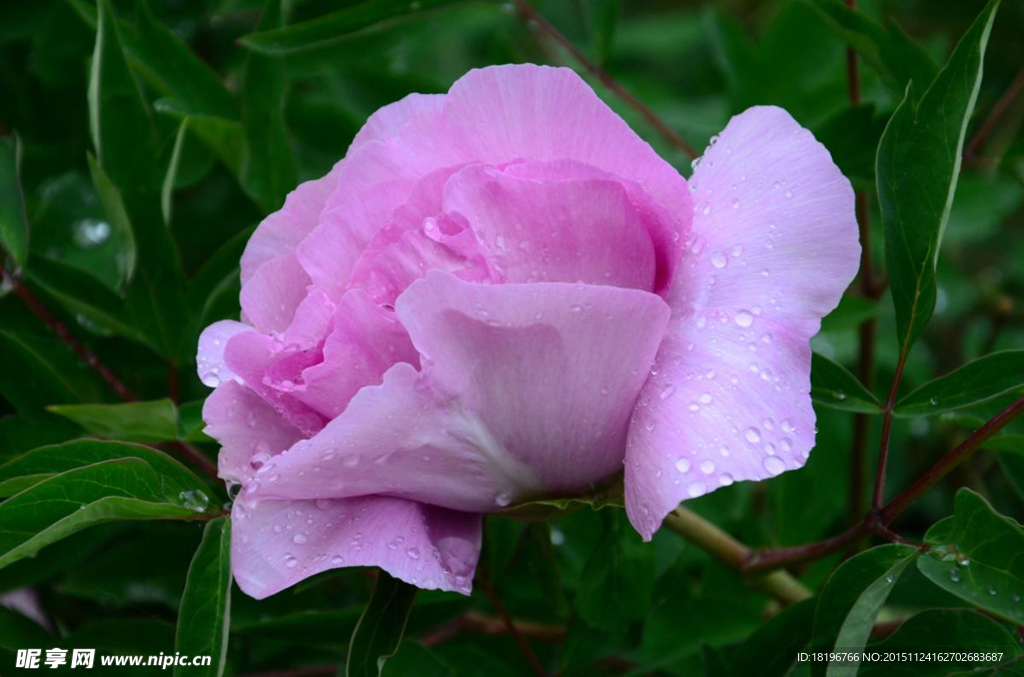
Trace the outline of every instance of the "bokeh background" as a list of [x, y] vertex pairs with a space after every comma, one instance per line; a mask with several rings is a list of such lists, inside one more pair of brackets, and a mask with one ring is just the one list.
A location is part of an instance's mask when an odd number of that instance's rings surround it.
[[[152, 126], [142, 140], [129, 123], [111, 144], [134, 159], [139, 185], [151, 179], [163, 189], [164, 205], [131, 214], [134, 233], [112, 218], [88, 156], [96, 153], [90, 133], [89, 85], [98, 11], [91, 0], [0, 2], [0, 136], [20, 139], [20, 174], [30, 231], [27, 259], [5, 258], [0, 298], [0, 462], [34, 448], [91, 434], [170, 447], [185, 442], [213, 459], [217, 448], [202, 436], [198, 410], [207, 391], [195, 375], [194, 348], [202, 326], [238, 314], [238, 258], [253, 227], [300, 181], [321, 176], [339, 159], [370, 112], [411, 92], [443, 92], [468, 69], [493, 64], [531, 61], [575, 67], [631, 126], [687, 177], [690, 159], [513, 2], [404, 3], [407, 15], [273, 55], [248, 48], [241, 38], [275, 24], [275, 4], [243, 0], [113, 1], [130, 71], [142, 87]], [[734, 113], [756, 104], [781, 105], [828, 146], [839, 166], [869, 198], [876, 274], [883, 277], [883, 235], [874, 192], [874, 154], [884, 125], [900, 98], [871, 64], [859, 61], [859, 105], [850, 102], [846, 43], [818, 2], [807, 0], [692, 2], [677, 1], [545, 0], [531, 6], [586, 57], [692, 146], [702, 150]], [[566, 675], [635, 674], [724, 675], [730, 654], [779, 610], [774, 600], [743, 585], [734, 573], [671, 532], [643, 548], [617, 512], [585, 509], [544, 523], [487, 519], [487, 550], [480, 573], [517, 621], [543, 664]], [[1024, 346], [1024, 96], [1011, 96], [1022, 85], [1024, 2], [1005, 1], [995, 22], [969, 140], [998, 109], [991, 128], [968, 150], [939, 259], [936, 315], [905, 368], [905, 392], [984, 354]], [[78, 533], [0, 571], [0, 594], [29, 587], [30, 610], [59, 644], [145, 654], [171, 651], [186, 572], [203, 530], [197, 523], [114, 523]], [[227, 674], [334, 674], [373, 584], [370, 572], [345, 570], [319, 577], [260, 603], [234, 591]], [[797, 545], [840, 532], [856, 516], [848, 482], [853, 416], [820, 406], [818, 444], [805, 468], [759, 484], [738, 483], [687, 505], [754, 547]], [[402, 648], [384, 675], [520, 675], [532, 671], [485, 594], [470, 598], [423, 592], [416, 604]], [[964, 485], [984, 495], [1003, 515], [1020, 516], [1024, 505], [1024, 444], [1018, 424], [962, 466], [899, 519], [899, 532], [917, 540], [932, 523], [952, 513], [954, 491]], [[896, 419], [888, 486], [900, 489], [1020, 392], [945, 416]], [[859, 323], [877, 320], [875, 392], [883, 398], [899, 354], [891, 301], [849, 296], [813, 340], [814, 350], [857, 371]], [[984, 5], [975, 1], [859, 1], [861, 12], [884, 26], [893, 20], [940, 66]], [[71, 349], [16, 291], [21, 286], [141, 400], [157, 402], [143, 417], [111, 419], [101, 411], [53, 405], [120, 403], [119, 393]], [[964, 606], [911, 568], [893, 591], [888, 608], [900, 618], [922, 608]], [[0, 610], [0, 657], [6, 659], [28, 632], [21, 612]], [[285, 3], [284, 21], [295, 25], [352, 3], [308, 0]], [[812, 589], [822, 585], [843, 556], [834, 555], [795, 570]], [[873, 467], [880, 418], [869, 422], [866, 465]], [[209, 483], [212, 508], [229, 500], [222, 487]], [[599, 563], [609, 557], [627, 563], [609, 573]], [[120, 185], [129, 206], [138, 187]]]

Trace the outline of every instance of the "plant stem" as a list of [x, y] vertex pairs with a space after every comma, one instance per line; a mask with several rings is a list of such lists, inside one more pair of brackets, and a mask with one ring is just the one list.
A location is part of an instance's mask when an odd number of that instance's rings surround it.
[[954, 468], [965, 460], [983, 444], [1024, 411], [1024, 397], [1021, 397], [1004, 409], [983, 425], [957, 447], [945, 455], [906, 489], [889, 502], [880, 512], [880, 518], [883, 524], [888, 525], [910, 505], [923, 495]]
[[508, 611], [494, 589], [490, 585], [488, 581], [477, 579], [477, 586], [489, 600], [503, 622], [508, 632], [520, 650], [533, 672], [539, 677], [546, 677], [547, 673], [537, 658], [529, 644], [520, 632]]
[[895, 400], [899, 387], [906, 362], [908, 352], [905, 348], [900, 355], [883, 413], [882, 429], [879, 456], [877, 465], [872, 506], [873, 511], [878, 511], [884, 503], [884, 487], [888, 456], [889, 452]]
[[[681, 506], [665, 518], [664, 525], [681, 535], [689, 541], [697, 545], [731, 568], [742, 571], [743, 566], [753, 555], [751, 549], [715, 525], [693, 512]], [[785, 604], [794, 604], [812, 596], [811, 591], [785, 571], [776, 571], [766, 575], [751, 577], [747, 582], [753, 587], [769, 594]]]
[[[943, 456], [925, 473], [883, 507], [868, 513], [860, 522], [841, 534], [819, 542], [788, 548], [765, 550], [755, 553], [739, 567], [741, 571], [766, 571], [793, 564], [810, 561], [841, 551], [875, 533], [891, 541], [896, 535], [888, 529], [889, 525], [913, 503], [1011, 421], [1024, 412], [1024, 397], [1021, 397], [988, 421], [957, 447]], [[702, 541], [693, 541], [711, 553], [717, 543], [711, 543], [706, 548]]]
[[67, 327], [53, 315], [41, 300], [25, 285], [17, 272], [8, 274], [3, 267], [4, 252], [0, 251], [0, 280], [6, 280], [11, 286], [13, 292], [35, 316], [39, 319], [69, 348], [87, 365], [101, 377], [123, 401], [137, 401], [139, 397], [126, 385], [104, 364], [100, 360], [93, 351], [76, 339]]
[[615, 81], [606, 71], [593, 62], [567, 38], [551, 24], [525, 0], [515, 0], [516, 6], [522, 17], [531, 25], [535, 26], [548, 35], [570, 53], [575, 60], [589, 73], [636, 111], [663, 137], [670, 143], [682, 151], [692, 159], [698, 156], [696, 150], [682, 138], [647, 106]]
[[1006, 91], [996, 103], [978, 130], [964, 148], [963, 157], [969, 163], [979, 159], [977, 153], [981, 145], [985, 142], [1015, 98], [1024, 90], [1024, 68], [1022, 68]]

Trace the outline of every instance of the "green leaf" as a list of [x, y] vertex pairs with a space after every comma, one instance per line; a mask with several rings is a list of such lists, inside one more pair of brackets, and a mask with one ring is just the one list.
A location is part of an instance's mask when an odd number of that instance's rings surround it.
[[194, 113], [234, 120], [238, 120], [238, 110], [233, 98], [225, 86], [220, 76], [216, 73], [170, 30], [153, 15], [148, 2], [143, 2], [138, 17], [136, 36], [129, 31], [123, 31], [126, 51], [144, 76], [162, 92], [180, 101]]
[[[953, 652], [948, 661], [877, 661], [862, 664], [858, 677], [944, 677], [959, 671], [988, 665], [1009, 664], [1020, 655], [1021, 646], [1008, 630], [995, 621], [975, 612], [964, 610], [935, 609], [920, 612], [902, 624], [892, 636], [869, 647], [869, 651], [882, 653], [923, 652], [940, 651]], [[984, 660], [985, 653], [998, 653], [1001, 657], [995, 661]], [[1011, 674], [998, 672], [985, 672], [984, 675]], [[977, 661], [969, 660], [972, 656], [983, 660]]]
[[[141, 334], [124, 308], [124, 300], [108, 287], [92, 276], [71, 265], [42, 256], [35, 259], [27, 278], [71, 313], [90, 322], [101, 331], [115, 334], [155, 349], [157, 345], [152, 337]], [[50, 400], [56, 402], [67, 400]]]
[[36, 448], [0, 466], [0, 496], [11, 496], [42, 481], [68, 471], [102, 462], [130, 458], [141, 459], [157, 472], [183, 491], [203, 488], [203, 482], [187, 468], [163, 452], [147, 447], [131, 443], [82, 439]]
[[53, 405], [48, 407], [49, 411], [72, 420], [90, 433], [101, 437], [132, 442], [155, 443], [170, 441], [178, 438], [177, 413], [174, 403], [168, 399], [154, 401], [113, 404], [95, 404]]
[[172, 202], [173, 192], [178, 172], [181, 154], [190, 118], [186, 117], [182, 121], [177, 132], [171, 156], [161, 190], [161, 209], [165, 224], [170, 224], [172, 219]]
[[786, 609], [772, 618], [736, 648], [729, 674], [738, 677], [747, 677], [751, 675], [762, 677], [783, 677], [789, 673], [797, 654], [811, 639], [816, 604], [816, 600], [808, 599]]
[[[185, 485], [156, 471], [148, 462], [140, 458], [123, 458], [98, 463], [66, 472], [47, 479], [0, 503], [0, 568], [36, 552], [43, 547], [88, 527], [107, 522], [123, 520], [194, 519], [197, 514], [197, 496], [204, 496], [205, 485]], [[201, 502], [204, 511], [208, 499]]]
[[933, 314], [936, 300], [936, 263], [958, 178], [965, 135], [981, 82], [983, 57], [999, 0], [991, 0], [961, 40], [948, 62], [919, 101], [915, 97], [915, 84], [909, 85], [904, 99], [890, 120], [879, 144], [876, 173], [880, 206], [885, 234], [885, 255], [897, 321], [897, 336], [904, 356], [919, 337]]
[[861, 413], [876, 414], [881, 413], [882, 406], [878, 399], [861, 384], [859, 380], [841, 365], [815, 352], [812, 356], [811, 381], [811, 396], [816, 403], [832, 408]]
[[[92, 393], [82, 389], [73, 377], [75, 373], [68, 373], [55, 358], [63, 356], [58, 351], [65, 350], [56, 342], [38, 342], [25, 335], [0, 330], [0, 393], [22, 414], [38, 413], [50, 402], [72, 402], [87, 399]], [[65, 354], [65, 363], [73, 356]]]
[[418, 589], [390, 576], [387, 572], [380, 570], [370, 599], [352, 634], [345, 670], [346, 677], [380, 677], [386, 661], [398, 651]]
[[956, 495], [954, 515], [933, 525], [926, 534], [926, 541], [935, 547], [917, 562], [919, 570], [936, 585], [964, 600], [993, 614], [1019, 625], [1024, 624], [1024, 570], [1020, 562], [1024, 549], [1024, 529], [1016, 522], [995, 512], [984, 498], [967, 488], [962, 488]]
[[205, 143], [240, 182], [245, 150], [245, 136], [241, 122], [237, 120], [205, 114], [199, 110], [189, 107], [177, 99], [163, 98], [154, 102], [154, 109], [159, 113], [175, 117], [183, 121], [187, 118], [189, 122], [189, 128]]
[[39, 623], [4, 606], [0, 606], [0, 648], [10, 651], [14, 651], [28, 647], [37, 647], [50, 646], [54, 640]]
[[155, 186], [157, 182], [154, 160], [157, 156], [155, 130], [140, 89], [126, 62], [115, 18], [107, 0], [98, 0], [97, 29], [88, 92], [90, 127], [98, 161], [114, 185], [122, 187], [129, 185]]
[[115, 259], [115, 264], [119, 272], [119, 288], [129, 284], [134, 274], [137, 256], [137, 249], [133, 229], [120, 192], [90, 153], [87, 158], [91, 175], [112, 230], [118, 242], [118, 250]]
[[645, 618], [649, 614], [656, 577], [655, 549], [645, 544], [629, 525], [622, 510], [605, 510], [600, 513], [604, 519], [604, 530], [583, 570], [576, 599], [576, 607], [581, 617], [592, 626], [607, 630], [615, 630]]
[[17, 136], [0, 139], [0, 248], [9, 253], [18, 266], [24, 266], [28, 256], [29, 228], [20, 178], [21, 143]]
[[[281, 206], [287, 193], [295, 187], [297, 179], [294, 155], [290, 146], [284, 118], [284, 103], [286, 98], [287, 80], [283, 59], [249, 52], [246, 59], [242, 83], [242, 119], [246, 143], [241, 172], [243, 188], [251, 195], [264, 212], [269, 213]], [[260, 29], [278, 28], [283, 25], [281, 0], [266, 0], [259, 24]]]
[[853, 48], [879, 75], [888, 88], [898, 96], [902, 95], [908, 82], [912, 80], [922, 89], [932, 81], [936, 72], [935, 64], [924, 50], [910, 39], [896, 24], [884, 28], [868, 16], [838, 0], [812, 0], [808, 3], [817, 9], [820, 17], [828, 27]]
[[175, 666], [174, 677], [220, 677], [224, 672], [230, 625], [231, 590], [230, 543], [231, 523], [229, 517], [220, 517], [207, 524], [202, 541], [191, 564], [179, 612], [175, 650], [185, 655], [213, 656], [210, 666], [196, 667]]
[[395, 2], [391, 0], [370, 0], [305, 22], [286, 27], [260, 25], [257, 32], [240, 38], [241, 44], [254, 51], [265, 54], [278, 55], [319, 47], [341, 40], [355, 33], [384, 27], [429, 11], [455, 4], [460, 0], [422, 0], [414, 2]]
[[[821, 592], [816, 611], [813, 634], [815, 649], [859, 652], [866, 644], [875, 620], [897, 579], [919, 553], [914, 547], [900, 544], [888, 544], [869, 549], [847, 560], [836, 569]], [[852, 662], [842, 663], [834, 662], [829, 664], [826, 674], [830, 677], [852, 676], [857, 674], [858, 663]]]
[[1024, 387], [1024, 350], [1007, 350], [982, 357], [920, 387], [900, 399], [895, 408], [895, 415], [907, 417], [935, 415], [978, 404], [1015, 389]]

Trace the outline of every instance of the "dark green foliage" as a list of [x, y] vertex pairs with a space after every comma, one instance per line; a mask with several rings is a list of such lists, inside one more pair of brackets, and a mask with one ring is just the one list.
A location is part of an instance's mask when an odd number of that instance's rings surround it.
[[[238, 317], [239, 258], [254, 228], [298, 183], [328, 172], [373, 110], [413, 92], [442, 92], [471, 67], [529, 61], [573, 66], [657, 152], [688, 176], [690, 160], [536, 25], [523, 21], [517, 3], [486, 0], [238, 1], [37, 0], [0, 3], [0, 379], [0, 594], [29, 590], [47, 623], [0, 604], [0, 675], [12, 674], [18, 648], [96, 648], [98, 655], [210, 654], [211, 666], [175, 666], [174, 675], [308, 674], [399, 677], [508, 677], [543, 671], [566, 676], [1019, 675], [1024, 604], [1024, 417], [1014, 419], [888, 526], [911, 543], [869, 541], [789, 569], [813, 596], [786, 607], [770, 597], [762, 583], [665, 528], [644, 544], [626, 521], [618, 484], [598, 488], [593, 496], [536, 501], [485, 519], [483, 553], [472, 596], [417, 590], [379, 571], [331, 570], [260, 602], [232, 588], [228, 491], [195, 461], [215, 458], [218, 446], [203, 433], [202, 404], [209, 391], [195, 376], [196, 338], [211, 321]], [[1020, 3], [861, 2], [856, 10], [840, 0], [670, 3], [548, 0], [530, 3], [589, 59], [698, 150], [738, 112], [757, 104], [782, 105], [822, 143], [867, 202], [875, 294], [856, 282], [813, 340], [811, 394], [817, 410], [816, 448], [804, 468], [758, 484], [738, 483], [684, 505], [753, 549], [797, 546], [837, 534], [858, 518], [850, 482], [851, 437], [866, 439], [868, 488], [894, 370], [904, 366], [893, 408], [885, 498], [891, 498], [1024, 393], [1024, 143], [1022, 98], [998, 103], [1018, 75], [1024, 16]], [[797, 662], [798, 652], [834, 650], [1003, 652], [1000, 659], [889, 663]], [[861, 383], [861, 326], [877, 323], [872, 378]], [[858, 55], [858, 97], [850, 99], [847, 49]], [[167, 676], [152, 666], [119, 672]], [[110, 373], [138, 398], [128, 402]]]

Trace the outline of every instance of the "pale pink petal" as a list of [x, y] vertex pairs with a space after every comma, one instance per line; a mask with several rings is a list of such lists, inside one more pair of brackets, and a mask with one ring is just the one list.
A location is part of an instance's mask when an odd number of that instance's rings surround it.
[[219, 387], [206, 399], [203, 409], [203, 420], [207, 423], [204, 432], [222, 444], [218, 460], [218, 476], [231, 482], [242, 483], [249, 481], [257, 467], [302, 439], [301, 433], [251, 390], [234, 381], [228, 381]]
[[321, 430], [327, 420], [322, 414], [293, 396], [295, 384], [287, 382], [290, 375], [299, 374], [302, 370], [320, 361], [320, 351], [316, 348], [304, 348], [300, 346], [285, 346], [272, 337], [256, 332], [245, 332], [232, 337], [226, 346], [225, 357], [228, 367], [253, 391], [257, 394], [277, 412], [306, 435], [312, 435]]
[[209, 387], [215, 387], [227, 381], [239, 379], [227, 366], [224, 360], [224, 352], [228, 341], [234, 336], [240, 333], [254, 330], [251, 326], [240, 322], [229, 320], [223, 320], [212, 324], [205, 328], [201, 334], [198, 341], [197, 370], [201, 382]]
[[235, 580], [245, 593], [257, 599], [263, 599], [317, 573], [330, 569], [353, 566], [378, 566], [393, 576], [421, 588], [470, 593], [481, 544], [481, 516], [424, 505], [398, 498], [377, 496], [339, 500], [273, 501], [254, 501], [243, 496], [235, 502], [232, 513], [232, 568]]
[[685, 180], [596, 96], [592, 89], [571, 70], [525, 64], [493, 67], [471, 71], [453, 85], [439, 112], [425, 111], [406, 122], [395, 136], [379, 143], [368, 143], [352, 150], [338, 173], [338, 185], [346, 188], [333, 193], [322, 213], [322, 224], [300, 248], [300, 258], [316, 284], [338, 299], [338, 293], [329, 289], [331, 271], [324, 262], [343, 261], [340, 277], [345, 279], [354, 261], [350, 249], [369, 242], [374, 233], [387, 225], [419, 182], [433, 173], [471, 163], [501, 166], [526, 159], [538, 161], [575, 161], [639, 184], [658, 204], [672, 214], [689, 214], [693, 211]]
[[380, 384], [387, 369], [400, 361], [419, 366], [418, 354], [414, 348], [405, 329], [398, 321], [394, 313], [381, 307], [360, 290], [351, 290], [342, 298], [334, 318], [333, 327], [323, 346], [321, 362], [302, 370], [300, 378], [301, 385], [292, 392], [295, 397], [329, 418], [337, 417], [348, 405], [353, 396], [364, 386]]
[[691, 183], [696, 207], [692, 236], [669, 297], [673, 317], [631, 426], [626, 457], [626, 505], [631, 521], [644, 538], [649, 538], [680, 500], [698, 496], [735, 481], [763, 479], [802, 466], [814, 442], [814, 415], [809, 394], [810, 347], [808, 343], [856, 273], [860, 253], [852, 189], [823, 147], [780, 108], [757, 107], [735, 117], [704, 156]]
[[461, 217], [475, 233], [486, 256], [503, 274], [506, 282], [581, 282], [653, 290], [656, 276], [656, 252], [642, 214], [635, 209], [624, 188], [618, 181], [595, 179], [556, 182], [513, 177], [487, 167], [471, 166], [454, 175], [446, 185], [443, 204], [445, 212], [452, 217]]
[[[345, 160], [341, 160], [326, 176], [301, 184], [288, 195], [282, 208], [263, 220], [250, 239], [241, 260], [241, 280], [244, 285], [263, 264], [295, 250], [298, 245], [320, 222], [320, 215], [327, 200], [337, 187], [337, 173]], [[384, 140], [394, 135], [411, 119], [422, 112], [437, 111], [443, 103], [443, 95], [431, 95], [411, 94], [403, 99], [380, 109], [371, 116], [352, 142], [350, 150], [374, 141]]]
[[310, 280], [298, 261], [293, 251], [263, 264], [241, 289], [240, 302], [244, 319], [263, 332], [284, 331], [291, 323], [297, 308], [306, 296]]
[[668, 308], [659, 296], [634, 289], [563, 283], [485, 285], [462, 282], [450, 274], [434, 271], [408, 288], [398, 300], [397, 312], [419, 351], [424, 366], [421, 378], [409, 364], [398, 364], [385, 374], [383, 386], [361, 389], [343, 413], [311, 440], [300, 442], [259, 473], [254, 496], [274, 498], [340, 497], [386, 493], [462, 510], [487, 512], [530, 497], [582, 491], [619, 471], [629, 417], [668, 320]]
[[385, 140], [398, 134], [403, 126], [416, 116], [425, 112], [439, 112], [442, 108], [445, 96], [440, 94], [426, 94], [412, 93], [400, 100], [379, 109], [372, 114], [353, 140], [350, 146], [350, 151], [369, 142]]

